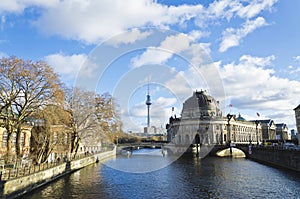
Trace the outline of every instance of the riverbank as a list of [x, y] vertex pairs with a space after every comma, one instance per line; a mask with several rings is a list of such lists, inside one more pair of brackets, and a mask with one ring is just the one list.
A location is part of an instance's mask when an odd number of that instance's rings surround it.
[[283, 168], [298, 172], [300, 172], [300, 150], [287, 149], [283, 149], [278, 147], [253, 147], [251, 151], [251, 154], [248, 154], [248, 158], [251, 160], [265, 164], [270, 166]]
[[75, 160], [69, 161], [64, 162], [56, 166], [43, 170], [12, 179], [0, 181], [0, 190], [1, 198], [6, 199], [18, 197], [33, 190], [50, 182], [65, 175], [87, 166], [94, 163], [103, 161], [106, 159], [116, 156], [116, 147], [112, 150], [90, 155], [90, 156]]

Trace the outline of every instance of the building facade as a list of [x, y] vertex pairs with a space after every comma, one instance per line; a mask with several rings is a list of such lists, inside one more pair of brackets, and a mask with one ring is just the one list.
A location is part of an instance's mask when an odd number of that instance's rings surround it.
[[[30, 150], [30, 142], [31, 132], [32, 126], [27, 125], [23, 125], [21, 129], [20, 140], [20, 150], [21, 154], [28, 154]], [[8, 133], [6, 129], [2, 127], [0, 127], [0, 144], [1, 142], [0, 149], [0, 158], [4, 156], [7, 152], [7, 144], [9, 140], [8, 139]], [[15, 131], [12, 135], [12, 141], [11, 139], [12, 145], [12, 150], [13, 154], [14, 154], [16, 150], [17, 140], [17, 134]]]
[[286, 124], [282, 123], [278, 123], [280, 124], [276, 124], [276, 140], [290, 140], [291, 138], [291, 137], [288, 132], [288, 128]]
[[219, 102], [205, 92], [207, 91], [195, 91], [193, 95], [184, 102], [182, 112], [180, 118], [170, 117], [169, 122], [166, 126], [168, 135], [168, 141], [177, 145], [188, 145], [198, 143], [204, 145], [209, 145], [233, 143], [249, 144], [250, 143], [254, 144], [262, 142], [262, 130], [261, 123], [253, 121], [247, 121], [239, 115], [239, 117], [232, 115], [223, 116], [219, 106]]
[[[296, 125], [297, 129], [298, 141], [300, 140], [300, 104], [294, 109], [295, 113]], [[300, 141], [299, 144], [300, 146]]]
[[295, 113], [295, 115], [296, 125], [298, 134], [299, 136], [300, 130], [300, 104], [294, 109]]
[[268, 120], [256, 120], [261, 124], [262, 134], [262, 139], [265, 140], [276, 140], [276, 125], [274, 121], [270, 119], [266, 119]]

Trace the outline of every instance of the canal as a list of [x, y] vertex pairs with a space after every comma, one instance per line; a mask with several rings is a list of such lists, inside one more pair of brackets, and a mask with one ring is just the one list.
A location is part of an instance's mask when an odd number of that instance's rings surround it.
[[121, 198], [220, 198], [224, 199], [235, 198], [300, 198], [300, 174], [295, 172], [274, 168], [257, 163], [247, 159], [240, 159], [209, 157], [204, 159], [200, 159], [192, 156], [184, 156], [176, 160], [167, 156], [163, 156], [158, 149], [143, 149], [133, 152], [132, 156], [128, 154], [121, 155], [114, 159], [109, 160], [101, 164], [94, 164], [55, 181], [41, 188], [21, 197], [28, 199], [52, 198], [56, 199], [85, 198], [91, 199], [98, 198], [110, 199]]

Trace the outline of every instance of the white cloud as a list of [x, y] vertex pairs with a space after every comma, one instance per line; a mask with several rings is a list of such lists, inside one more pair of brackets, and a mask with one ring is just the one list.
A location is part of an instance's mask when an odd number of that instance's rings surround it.
[[266, 26], [267, 24], [264, 18], [263, 17], [259, 17], [254, 20], [249, 20], [244, 23], [241, 28], [238, 29], [228, 28], [222, 33], [222, 39], [219, 50], [220, 52], [224, 52], [228, 49], [232, 47], [237, 46], [239, 45], [241, 40], [256, 29], [263, 26]]
[[161, 27], [167, 27], [172, 24], [176, 24], [181, 23], [194, 17], [203, 10], [203, 5], [184, 5], [176, 7], [159, 4], [151, 0], [127, 0], [129, 1], [118, 0], [110, 1], [112, 0], [92, 1], [94, 0], [82, 1], [64, 0], [66, 1], [60, 1], [57, 6], [50, 8], [43, 12], [40, 18], [34, 23], [36, 27], [44, 33], [50, 35], [59, 35], [68, 39], [72, 39], [81, 40], [88, 43], [96, 43], [103, 39], [104, 39], [136, 27], [150, 26]]
[[278, 0], [259, 0], [251, 1], [231, 0], [221, 0], [217, 1], [213, 1], [204, 12], [197, 16], [196, 23], [199, 27], [204, 27], [208, 25], [206, 24], [222, 19], [226, 19], [228, 23], [233, 18], [238, 17], [244, 19], [249, 19], [253, 18], [257, 16], [263, 11], [267, 10], [272, 11], [272, 8], [274, 5]]
[[210, 4], [207, 10], [209, 18], [225, 18], [228, 20], [230, 20], [235, 13], [242, 7], [243, 7], [240, 1], [232, 0], [223, 0], [221, 1], [215, 1]]
[[47, 8], [52, 7], [58, 4], [59, 2], [59, 0], [49, 0], [45, 1], [35, 0], [21, 0], [23, 1], [17, 0], [1, 0], [0, 9], [0, 14], [3, 13], [16, 13], [21, 14], [24, 10], [26, 8], [32, 6], [36, 6], [43, 7]]
[[186, 36], [191, 37], [189, 38], [193, 41], [198, 40], [202, 38], [208, 37], [210, 34], [210, 32], [197, 30], [193, 30]]
[[190, 84], [190, 83], [186, 77], [186, 72], [182, 71], [180, 71], [170, 79], [169, 79], [164, 83], [165, 87], [169, 89], [171, 91], [176, 94], [177, 98], [184, 100], [191, 95], [191, 92], [193, 89]]
[[[3, 16], [1, 16], [0, 26], [0, 30], [3, 30], [6, 20], [6, 18], [3, 14]], [[0, 43], [1, 43], [1, 42], [0, 41]]]
[[135, 28], [129, 31], [112, 38], [113, 39], [108, 40], [107, 43], [117, 47], [118, 45], [123, 44], [131, 44], [137, 41], [137, 40], [141, 40], [146, 38], [153, 33], [150, 31], [141, 32], [141, 30]]
[[237, 11], [238, 16], [242, 17], [243, 18], [251, 18], [256, 16], [261, 12], [264, 10], [270, 10], [271, 12], [272, 6], [279, 0], [256, 0], [254, 1], [250, 1], [250, 3], [248, 5], [241, 7], [237, 10], [238, 12]]
[[[241, 29], [228, 29], [224, 32], [220, 51], [223, 52], [231, 47], [239, 45], [240, 40], [256, 28], [265, 24], [264, 19], [260, 17], [253, 21], [251, 19], [258, 16], [261, 12], [267, 10], [271, 11], [273, 6], [278, 0], [258, 0], [254, 1], [234, 0], [224, 0], [214, 1], [205, 8], [202, 4], [188, 5], [168, 6], [153, 0], [103, 0], [99, 1], [93, 0], [63, 0], [65, 1], [55, 0], [44, 1], [36, 0], [25, 0], [21, 1], [15, 0], [3, 0], [0, 5], [0, 13], [17, 13], [21, 14], [27, 7], [33, 7], [44, 8], [39, 10], [33, 25], [38, 28], [38, 30], [46, 35], [58, 35], [66, 39], [78, 40], [90, 44], [97, 44], [101, 41], [108, 38], [124, 32], [128, 30], [143, 27], [148, 27], [169, 28], [174, 25], [184, 26], [188, 21], [200, 26], [215, 25], [211, 22], [217, 21], [216, 25], [223, 19], [227, 19], [227, 22], [236, 17], [247, 20]], [[132, 34], [124, 43], [130, 43], [134, 42], [136, 38], [142, 38], [146, 35], [135, 30]], [[198, 38], [209, 36], [209, 32], [202, 30], [189, 35]]]
[[294, 60], [296, 61], [300, 61], [300, 55], [298, 56], [293, 57]]
[[191, 40], [185, 34], [181, 33], [179, 33], [179, 34], [166, 37], [164, 41], [161, 42], [159, 47], [150, 47], [141, 55], [132, 59], [131, 62], [134, 67], [138, 67], [147, 64], [161, 64], [165, 62], [175, 54], [188, 49], [190, 45]]
[[202, 36], [200, 32], [193, 31], [188, 34], [181, 33], [174, 35], [167, 36], [159, 45], [158, 47], [148, 47], [146, 51], [142, 54], [136, 57], [131, 60], [133, 66], [138, 67], [147, 64], [162, 64], [169, 60], [174, 54], [180, 55], [191, 61], [190, 65], [191, 64], [197, 65], [201, 64], [204, 60], [208, 58], [208, 54], [210, 53], [210, 43], [196, 43], [191, 39], [196, 39], [201, 36]]
[[259, 62], [256, 61], [259, 59], [255, 57], [251, 58], [247, 55], [246, 57], [250, 58], [247, 62], [241, 61], [237, 63], [226, 64], [220, 71], [221, 77], [222, 77], [228, 98], [232, 100], [233, 105], [241, 109], [251, 109], [255, 112], [260, 110], [269, 112], [282, 111], [289, 111], [299, 102], [298, 97], [300, 94], [300, 81], [293, 81], [275, 76], [275, 71], [271, 69], [262, 68], [273, 59], [272, 56], [261, 58]]
[[265, 9], [271, 9], [276, 0], [259, 1], [255, 1], [245, 5], [245, 1], [230, 1], [232, 0], [215, 1], [210, 4], [207, 9], [200, 4], [196, 5], [190, 5], [168, 6], [161, 4], [151, 0], [129, 0], [125, 2], [123, 0], [79, 1], [65, 0], [48, 7], [48, 9], [42, 13], [41, 17], [35, 22], [36, 27], [44, 33], [50, 35], [59, 35], [65, 38], [79, 40], [89, 43], [96, 43], [104, 39], [128, 30], [129, 29], [138, 27], [151, 26], [163, 28], [167, 28], [171, 25], [178, 24], [182, 24], [191, 19], [197, 18], [196, 23], [205, 23], [209, 20], [216, 20], [225, 18], [229, 21], [233, 16], [237, 16], [249, 19], [256, 16]]
[[[9, 57], [6, 53], [0, 51], [0, 58]], [[1, 40], [0, 43], [1, 45]]]
[[51, 66], [54, 68], [54, 71], [61, 75], [65, 80], [69, 80], [74, 79], [85, 61], [87, 57], [86, 55], [82, 54], [64, 55], [60, 53], [56, 54], [52, 54], [44, 57], [45, 61]]
[[299, 75], [300, 73], [300, 67], [289, 67], [289, 74]]
[[239, 61], [243, 63], [244, 64], [249, 66], [250, 65], [258, 66], [262, 67], [269, 66], [271, 65], [273, 60], [275, 60], [275, 56], [273, 55], [266, 57], [256, 57], [248, 55], [244, 55], [240, 57]]

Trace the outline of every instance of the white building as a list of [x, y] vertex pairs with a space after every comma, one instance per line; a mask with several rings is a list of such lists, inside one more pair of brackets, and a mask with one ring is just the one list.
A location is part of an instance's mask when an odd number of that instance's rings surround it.
[[222, 113], [219, 107], [219, 102], [205, 92], [207, 91], [195, 91], [193, 95], [184, 102], [180, 119], [171, 117], [169, 120], [169, 124], [167, 124], [168, 140], [169, 141], [177, 145], [189, 145], [195, 143], [196, 139], [199, 144], [210, 145], [216, 144], [237, 143], [249, 144], [250, 143], [254, 144], [262, 142], [262, 132], [260, 123], [257, 121], [247, 121], [239, 115], [239, 117], [228, 114], [225, 118]]

